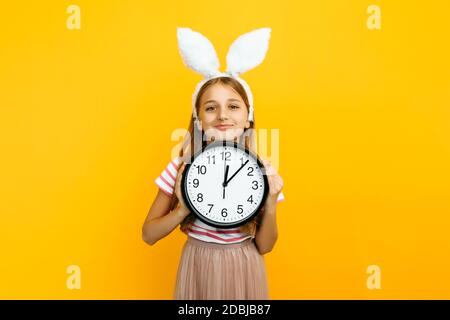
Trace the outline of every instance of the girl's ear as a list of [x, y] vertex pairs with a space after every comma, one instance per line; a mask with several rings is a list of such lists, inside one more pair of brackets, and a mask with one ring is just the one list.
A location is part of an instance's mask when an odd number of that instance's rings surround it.
[[246, 129], [249, 129], [250, 127], [250, 121], [247, 120], [245, 126]]

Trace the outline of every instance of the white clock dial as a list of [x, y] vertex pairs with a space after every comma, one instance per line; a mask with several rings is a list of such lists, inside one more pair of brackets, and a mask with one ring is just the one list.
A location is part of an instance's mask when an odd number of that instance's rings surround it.
[[262, 166], [257, 157], [250, 153], [242, 147], [238, 147], [232, 143], [224, 143], [220, 142], [207, 146], [205, 150], [196, 156], [190, 165], [186, 168], [183, 179], [183, 192], [187, 205], [206, 223], [216, 227], [229, 228], [242, 224], [249, 220], [258, 212], [266, 197], [268, 189], [267, 179], [262, 170]]

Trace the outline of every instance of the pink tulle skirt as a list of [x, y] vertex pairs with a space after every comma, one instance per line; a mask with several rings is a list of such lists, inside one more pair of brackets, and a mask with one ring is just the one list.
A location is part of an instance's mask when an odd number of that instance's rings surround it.
[[174, 300], [220, 300], [224, 299], [237, 300], [264, 300], [269, 299], [265, 265], [264, 258], [257, 250], [254, 239], [248, 239], [239, 243], [225, 244], [211, 243], [188, 237], [183, 247], [177, 274], [174, 295]]

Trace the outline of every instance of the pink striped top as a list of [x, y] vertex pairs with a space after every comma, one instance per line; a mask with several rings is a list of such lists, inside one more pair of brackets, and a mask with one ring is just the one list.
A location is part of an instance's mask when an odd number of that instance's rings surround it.
[[[241, 233], [238, 228], [226, 229], [212, 227], [204, 223], [197, 218], [192, 225], [187, 231], [187, 235], [200, 240], [208, 242], [212, 242], [222, 244], [238, 243], [252, 237], [252, 235], [247, 233]], [[181, 163], [181, 158], [177, 157], [170, 162], [162, 172], [155, 180], [156, 185], [166, 194], [171, 197], [174, 191], [175, 182], [180, 163]], [[281, 192], [278, 197], [277, 202], [284, 201], [284, 194]]]

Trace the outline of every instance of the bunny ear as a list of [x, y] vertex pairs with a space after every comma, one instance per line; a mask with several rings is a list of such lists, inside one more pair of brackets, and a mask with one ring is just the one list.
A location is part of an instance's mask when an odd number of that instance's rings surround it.
[[214, 47], [210, 41], [204, 36], [198, 32], [193, 31], [189, 28], [177, 28], [177, 34], [179, 50], [185, 65], [197, 72], [207, 77], [217, 74], [219, 66], [219, 61]]
[[264, 60], [268, 47], [271, 30], [270, 28], [260, 28], [242, 35], [235, 40], [230, 47], [227, 56], [227, 73], [234, 74], [241, 74], [259, 65]]

